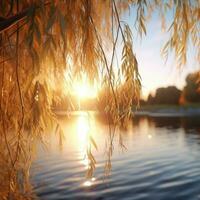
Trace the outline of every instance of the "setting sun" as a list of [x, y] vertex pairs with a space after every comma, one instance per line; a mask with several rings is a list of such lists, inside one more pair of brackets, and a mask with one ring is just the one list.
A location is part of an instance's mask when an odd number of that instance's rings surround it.
[[75, 95], [79, 98], [81, 99], [86, 98], [95, 98], [97, 95], [97, 88], [96, 90], [95, 86], [92, 86], [85, 82], [81, 83], [78, 83], [74, 84], [74, 88], [73, 89], [74, 95]]

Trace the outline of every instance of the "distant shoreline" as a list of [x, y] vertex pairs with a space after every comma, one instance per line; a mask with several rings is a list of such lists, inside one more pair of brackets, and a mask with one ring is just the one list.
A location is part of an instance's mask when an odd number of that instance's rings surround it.
[[[189, 104], [187, 105], [146, 105], [142, 106], [139, 108], [134, 107], [132, 110], [134, 116], [140, 116], [159, 117], [193, 117], [197, 116], [200, 117], [200, 104]], [[98, 113], [103, 113], [105, 112], [100, 112], [97, 110], [79, 110], [71, 112], [64, 109], [54, 109], [53, 111], [56, 115], [61, 116], [80, 115], [87, 113], [93, 112]]]
[[150, 105], [142, 106], [137, 110], [133, 110], [134, 115], [137, 116], [141, 116], [160, 117], [185, 117], [196, 116], [200, 116], [200, 104], [193, 104], [189, 105], [168, 105]]

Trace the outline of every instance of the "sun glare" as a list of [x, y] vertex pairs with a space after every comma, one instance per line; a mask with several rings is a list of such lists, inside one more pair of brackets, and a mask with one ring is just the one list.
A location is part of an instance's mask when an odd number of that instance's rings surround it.
[[85, 145], [87, 138], [89, 134], [90, 129], [89, 124], [88, 118], [87, 115], [85, 116], [79, 116], [77, 123], [77, 129], [78, 137], [82, 144], [83, 142], [84, 144]]
[[[80, 116], [78, 117], [77, 122], [77, 138], [79, 143], [78, 146], [80, 151], [81, 159], [81, 163], [84, 167], [85, 170], [88, 170], [90, 166], [90, 161], [87, 155], [87, 150], [89, 139], [90, 134], [94, 133], [93, 132], [91, 129], [91, 122], [94, 126], [94, 117], [93, 119], [92, 115], [88, 115], [88, 113], [86, 113], [82, 112]], [[83, 186], [88, 187], [92, 186], [97, 178], [93, 177], [89, 179], [88, 178], [85, 182], [84, 180]]]
[[87, 83], [77, 83], [75, 84], [74, 85], [74, 93], [77, 97], [81, 99], [88, 98], [93, 98], [97, 97], [97, 88], [96, 90], [95, 86], [92, 86]]
[[89, 161], [87, 156], [86, 154], [88, 142], [88, 138], [90, 133], [90, 129], [89, 125], [88, 116], [86, 115], [82, 115], [78, 117], [77, 122], [77, 138], [79, 143], [78, 145], [80, 150], [81, 156], [81, 162], [85, 167], [85, 169], [88, 169], [89, 165]]
[[82, 74], [78, 79], [78, 77], [74, 77], [73, 80], [73, 82], [71, 82], [71, 78], [69, 78], [70, 76], [67, 70], [66, 70], [64, 74], [67, 83], [69, 80], [69, 85], [71, 85], [68, 89], [72, 95], [80, 99], [96, 98], [98, 94], [98, 87], [99, 87], [97, 82], [95, 79], [91, 84], [86, 74]]

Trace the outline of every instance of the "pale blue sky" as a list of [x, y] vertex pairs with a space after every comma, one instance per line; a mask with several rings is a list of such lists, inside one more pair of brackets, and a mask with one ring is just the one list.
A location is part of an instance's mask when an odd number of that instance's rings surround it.
[[[150, 93], [154, 92], [156, 88], [171, 85], [175, 85], [179, 88], [182, 89], [185, 83], [185, 78], [187, 75], [189, 73], [200, 69], [199, 65], [195, 59], [194, 50], [190, 45], [188, 52], [188, 60], [187, 64], [180, 69], [177, 68], [174, 59], [172, 55], [168, 58], [167, 62], [161, 55], [161, 50], [165, 43], [168, 35], [161, 30], [161, 26], [160, 17], [157, 12], [153, 13], [152, 18], [147, 24], [147, 35], [142, 38], [136, 33], [134, 26], [134, 12], [131, 11], [132, 15], [126, 14], [123, 19], [129, 24], [133, 32], [133, 47], [138, 61], [140, 74], [141, 74], [143, 87], [142, 88], [144, 98]], [[169, 15], [167, 21], [169, 26], [171, 19]]]

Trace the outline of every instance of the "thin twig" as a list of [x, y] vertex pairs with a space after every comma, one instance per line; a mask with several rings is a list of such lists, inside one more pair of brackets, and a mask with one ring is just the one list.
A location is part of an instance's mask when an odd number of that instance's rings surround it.
[[121, 32], [122, 38], [125, 44], [126, 41], [122, 27], [120, 22], [119, 15], [116, 5], [115, 0], [113, 0], [113, 4], [114, 6], [117, 19], [119, 27]]
[[111, 59], [110, 68], [111, 70], [109, 71], [112, 71], [112, 69], [114, 58], [116, 46], [118, 38], [119, 32], [119, 25], [117, 29], [117, 34], [115, 40], [113, 44], [112, 56]]
[[0, 61], [0, 65], [5, 63], [6, 62], [7, 62], [11, 60], [15, 58], [13, 57], [6, 59], [2, 61]]
[[[28, 15], [28, 14], [32, 9], [34, 5], [33, 3], [32, 5], [29, 5], [31, 6], [27, 8], [20, 12], [19, 13], [19, 9], [18, 8], [17, 14], [8, 18], [4, 18], [2, 17], [0, 21], [0, 33], [5, 31], [10, 28], [14, 25], [19, 23], [21, 21], [25, 19]], [[44, 3], [44, 6], [50, 5], [51, 3], [52, 2], [48, 2]], [[35, 6], [36, 9], [40, 8], [39, 6]]]
[[113, 94], [116, 107], [118, 107], [117, 99], [115, 93], [113, 85], [111, 79], [112, 79], [109, 68], [106, 56], [100, 41], [100, 39], [98, 35], [96, 27], [91, 16], [90, 15], [90, 19], [92, 24], [94, 28], [95, 33], [97, 40], [99, 46], [102, 52], [104, 60], [108, 75], [109, 75], [109, 80], [111, 88]]
[[[17, 28], [16, 37], [16, 68], [15, 68], [17, 83], [18, 91], [20, 100], [21, 110], [22, 117], [21, 118], [21, 122], [18, 132], [18, 141], [16, 153], [16, 157], [14, 163], [14, 165], [17, 161], [19, 154], [20, 142], [22, 131], [23, 126], [24, 122], [24, 110], [23, 99], [20, 85], [19, 78], [19, 29]], [[19, 1], [17, 0], [17, 12], [19, 8]], [[17, 27], [20, 26], [17, 23]]]
[[[6, 132], [5, 123], [5, 119], [4, 114], [2, 108], [3, 91], [4, 89], [4, 80], [5, 68], [4, 63], [2, 63], [3, 67], [2, 65], [3, 70], [2, 75], [1, 89], [0, 100], [0, 111], [2, 122], [3, 131], [4, 139], [6, 144], [6, 148], [7, 148], [10, 159], [13, 166], [14, 166], [14, 163], [12, 157], [11, 152], [8, 141]], [[3, 56], [4, 58], [4, 54], [3, 52]]]
[[25, 22], [19, 26], [18, 27], [17, 29], [12, 32], [12, 33], [8, 35], [9, 38], [13, 35], [19, 30], [22, 28], [24, 27], [22, 26], [25, 26], [28, 22], [27, 21]]

